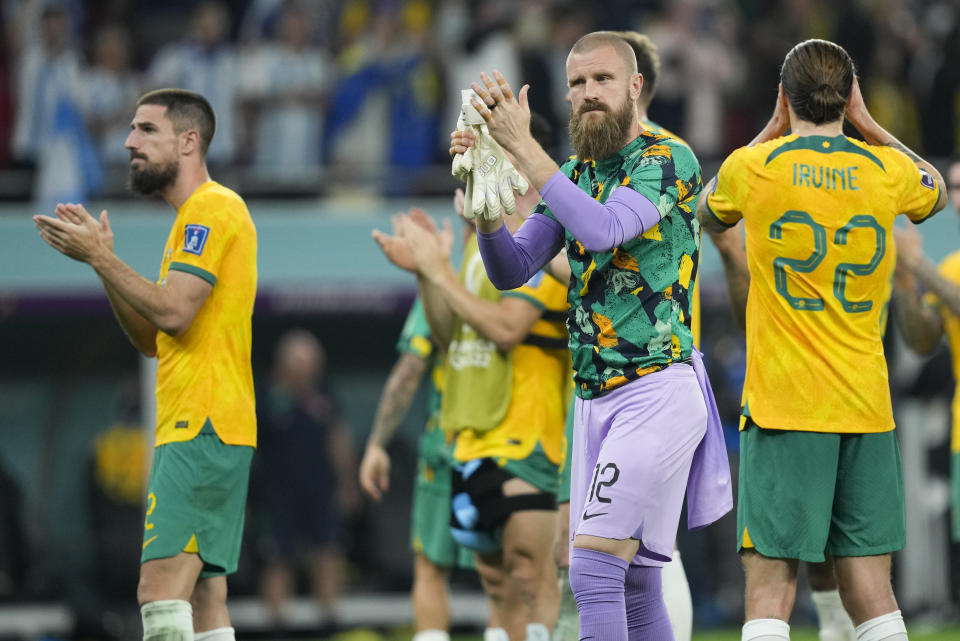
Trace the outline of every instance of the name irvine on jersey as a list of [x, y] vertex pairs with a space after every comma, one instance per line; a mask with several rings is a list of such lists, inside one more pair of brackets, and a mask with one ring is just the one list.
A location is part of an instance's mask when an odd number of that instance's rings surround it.
[[793, 163], [793, 185], [825, 189], [860, 190], [856, 183], [859, 178], [857, 174], [859, 166], [851, 166], [839, 168], [801, 163]]

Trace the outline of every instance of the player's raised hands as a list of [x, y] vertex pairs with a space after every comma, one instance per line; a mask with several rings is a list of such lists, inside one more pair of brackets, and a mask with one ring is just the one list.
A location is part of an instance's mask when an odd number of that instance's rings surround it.
[[763, 129], [747, 146], [753, 146], [783, 136], [790, 127], [788, 102], [781, 83], [778, 88], [778, 93], [774, 111], [770, 119]]
[[412, 209], [409, 215], [400, 217], [400, 237], [404, 239], [417, 265], [418, 272], [428, 277], [443, 271], [449, 264], [453, 235], [452, 228], [448, 219], [445, 218], [443, 232], [438, 229], [432, 219], [422, 210]]
[[519, 95], [515, 96], [509, 84], [499, 71], [494, 70], [492, 76], [481, 72], [482, 85], [476, 82], [471, 83], [471, 88], [480, 97], [481, 101], [473, 100], [472, 104], [485, 121], [491, 136], [507, 151], [515, 152], [517, 145], [530, 136], [530, 110], [527, 97], [530, 85], [524, 85], [520, 90]]
[[33, 219], [42, 239], [58, 251], [69, 257], [82, 262], [90, 262], [100, 252], [113, 252], [113, 234], [109, 224], [106, 210], [102, 211], [99, 222], [91, 216], [82, 205], [72, 203], [58, 204], [55, 210], [55, 217], [36, 215]]
[[409, 249], [404, 241], [400, 236], [399, 230], [401, 214], [397, 214], [391, 217], [391, 221], [393, 230], [393, 236], [376, 229], [372, 230], [372, 237], [380, 247], [386, 257], [396, 266], [407, 271], [416, 273], [417, 266]]

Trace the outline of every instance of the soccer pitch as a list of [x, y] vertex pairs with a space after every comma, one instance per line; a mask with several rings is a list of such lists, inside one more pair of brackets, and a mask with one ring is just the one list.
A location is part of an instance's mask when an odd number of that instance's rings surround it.
[[[331, 641], [408, 641], [412, 636], [412, 631], [408, 628], [399, 628], [387, 634], [381, 634], [372, 630], [359, 629], [341, 633], [333, 637]], [[960, 626], [954, 626], [934, 629], [920, 626], [908, 630], [910, 641], [960, 641]], [[695, 630], [692, 637], [692, 641], [740, 641], [741, 634], [739, 629], [726, 628], [709, 630]], [[816, 628], [791, 628], [791, 641], [819, 641]], [[471, 635], [452, 635], [452, 641], [482, 641], [482, 635], [473, 634]]]

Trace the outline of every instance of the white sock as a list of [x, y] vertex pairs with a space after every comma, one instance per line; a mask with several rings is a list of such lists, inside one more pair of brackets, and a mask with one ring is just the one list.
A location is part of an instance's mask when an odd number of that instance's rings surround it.
[[235, 629], [232, 627], [221, 627], [201, 632], [195, 633], [194, 637], [194, 641], [235, 641]]
[[908, 641], [908, 636], [900, 609], [895, 611], [876, 617], [865, 622], [856, 627], [857, 640], [862, 641]]
[[550, 641], [550, 631], [544, 624], [535, 622], [526, 625], [526, 641]]
[[412, 641], [450, 641], [450, 637], [447, 631], [436, 629], [430, 629], [418, 632], [414, 635]]
[[789, 625], [784, 621], [772, 618], [766, 618], [762, 619], [756, 619], [745, 622], [742, 628], [742, 632], [741, 641], [781, 641], [785, 640], [789, 641]]
[[493, 628], [489, 627], [484, 630], [483, 641], [510, 641], [508, 632], [503, 628]]
[[664, 564], [662, 572], [662, 586], [663, 596], [674, 636], [675, 641], [690, 641], [692, 634], [692, 624], [693, 614], [692, 599], [683, 564], [678, 550], [674, 550], [672, 561]]
[[143, 641], [194, 641], [192, 608], [189, 602], [184, 600], [161, 600], [147, 603], [141, 606], [141, 617], [143, 625]]
[[812, 591], [812, 600], [815, 606], [819, 624], [819, 641], [856, 641], [856, 632], [853, 623], [843, 606], [838, 589], [823, 591]]

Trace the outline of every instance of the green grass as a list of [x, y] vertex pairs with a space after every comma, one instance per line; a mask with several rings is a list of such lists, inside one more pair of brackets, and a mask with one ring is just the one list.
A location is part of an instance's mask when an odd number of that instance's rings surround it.
[[[342, 633], [333, 638], [333, 641], [408, 641], [412, 636], [410, 629], [398, 629], [385, 635], [369, 630], [357, 630]], [[910, 641], [960, 641], [960, 626], [933, 629], [918, 626], [908, 632]], [[692, 641], [740, 641], [740, 629], [712, 629], [694, 631]], [[819, 641], [816, 628], [792, 628], [791, 633], [791, 641]], [[452, 641], [482, 641], [482, 635], [457, 635], [452, 637]]]

